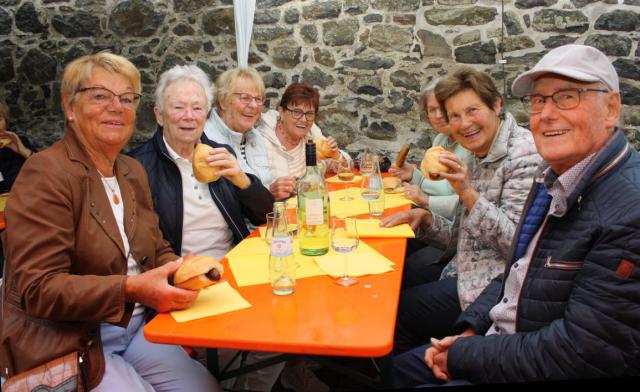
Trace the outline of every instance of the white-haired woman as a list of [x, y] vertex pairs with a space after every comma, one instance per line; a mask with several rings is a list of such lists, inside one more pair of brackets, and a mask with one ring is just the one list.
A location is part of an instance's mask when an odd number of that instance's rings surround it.
[[[221, 258], [236, 244], [250, 233], [244, 218], [255, 224], [264, 224], [266, 213], [272, 209], [273, 197], [256, 176], [244, 172], [230, 147], [209, 140], [203, 133], [204, 126], [213, 95], [213, 87], [207, 75], [196, 65], [178, 65], [162, 74], [155, 92], [156, 104], [154, 108], [158, 128], [153, 138], [129, 154], [143, 163], [148, 175], [154, 204], [159, 216], [161, 230], [176, 254], [194, 253], [210, 255]], [[191, 160], [192, 154], [198, 142], [207, 144], [214, 148], [209, 157], [209, 165], [220, 169], [221, 178], [217, 181], [206, 183], [199, 182], [194, 176]]]
[[[244, 172], [230, 147], [208, 139], [203, 133], [204, 126], [213, 95], [213, 87], [207, 75], [196, 65], [178, 65], [161, 74], [155, 94], [156, 102], [154, 110], [158, 126], [156, 133], [151, 139], [129, 154], [141, 162], [147, 171], [154, 205], [158, 215], [161, 230], [175, 253], [185, 255], [189, 253], [214, 256], [219, 259], [225, 256], [228, 251], [250, 233], [245, 220], [257, 225], [265, 222], [266, 213], [272, 210], [274, 198], [255, 175]], [[209, 157], [209, 165], [219, 169], [220, 179], [209, 183], [201, 183], [194, 176], [191, 159], [195, 147], [199, 142], [214, 147]], [[238, 378], [232, 387], [237, 389], [270, 390], [283, 365], [257, 371]], [[269, 357], [269, 353], [251, 353], [246, 361], [250, 362], [257, 356]], [[233, 357], [227, 350], [220, 350], [221, 357]]]

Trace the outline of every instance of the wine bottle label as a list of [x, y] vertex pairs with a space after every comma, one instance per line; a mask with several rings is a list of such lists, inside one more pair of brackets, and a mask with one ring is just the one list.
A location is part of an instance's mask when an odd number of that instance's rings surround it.
[[283, 257], [289, 256], [293, 254], [292, 242], [290, 237], [272, 237], [270, 244], [270, 256]]
[[305, 199], [305, 210], [306, 214], [305, 218], [307, 226], [314, 225], [320, 225], [324, 223], [323, 206], [323, 199], [319, 198], [314, 199]]

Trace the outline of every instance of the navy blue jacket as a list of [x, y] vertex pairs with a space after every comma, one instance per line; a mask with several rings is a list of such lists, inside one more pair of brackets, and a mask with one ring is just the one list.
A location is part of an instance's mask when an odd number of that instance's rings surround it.
[[[181, 175], [178, 168], [169, 154], [163, 140], [163, 129], [159, 127], [153, 137], [144, 144], [128, 154], [142, 163], [147, 172], [155, 209], [158, 214], [160, 227], [166, 240], [170, 243], [174, 253], [181, 255], [183, 219], [183, 203]], [[257, 177], [247, 173], [251, 181], [251, 185], [247, 189], [242, 190], [233, 185], [231, 181], [223, 177], [216, 181], [209, 183], [209, 189], [213, 199], [227, 223], [232, 232], [235, 245], [250, 233], [245, 222], [244, 218], [257, 225], [265, 223], [266, 219], [265, 215], [272, 210], [274, 199], [271, 193], [265, 188]], [[235, 155], [229, 146], [211, 141], [203, 134], [200, 141], [215, 148], [224, 147]]]
[[[515, 334], [503, 336], [495, 335], [460, 338], [448, 350], [448, 367], [451, 377], [479, 383], [516, 382], [524, 381], [639, 376], [640, 371], [640, 154], [629, 145], [622, 131], [618, 129], [598, 155], [595, 162], [587, 171], [569, 197], [567, 213], [562, 217], [550, 217], [544, 227], [525, 278], [517, 310]], [[461, 315], [455, 328], [459, 331], [471, 326], [477, 334], [485, 334], [491, 325], [489, 311], [503, 296], [503, 277], [499, 276], [490, 284], [476, 301]], [[534, 184], [524, 211], [529, 208], [538, 185]], [[505, 281], [510, 271], [510, 264], [505, 271]], [[513, 239], [518, 238], [521, 222]]]

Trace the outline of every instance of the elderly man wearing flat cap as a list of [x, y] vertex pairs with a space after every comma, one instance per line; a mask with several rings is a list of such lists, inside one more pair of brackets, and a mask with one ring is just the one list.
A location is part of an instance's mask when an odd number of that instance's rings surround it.
[[512, 86], [513, 95], [520, 97], [530, 114], [531, 129], [538, 152], [545, 160], [531, 190], [513, 241], [510, 261], [505, 270], [458, 319], [453, 332], [460, 334], [442, 339], [394, 358], [394, 375], [397, 386], [404, 387], [443, 383], [493, 383], [640, 376], [640, 193], [640, 155], [630, 146], [621, 129], [617, 127], [621, 108], [618, 75], [606, 56], [595, 48], [581, 45], [566, 45], [552, 50], [541, 59], [535, 67], [517, 77]]

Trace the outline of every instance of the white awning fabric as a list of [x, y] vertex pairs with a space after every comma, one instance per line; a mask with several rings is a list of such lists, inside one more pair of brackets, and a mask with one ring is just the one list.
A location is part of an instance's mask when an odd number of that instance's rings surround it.
[[245, 68], [248, 66], [248, 57], [252, 33], [253, 24], [255, 9], [255, 0], [234, 0], [234, 16], [236, 40], [238, 67]]

